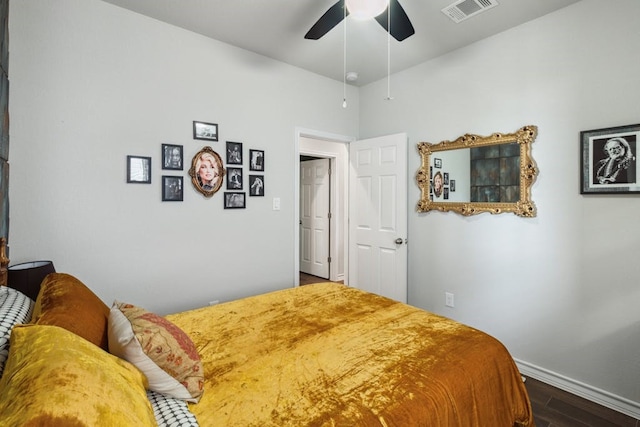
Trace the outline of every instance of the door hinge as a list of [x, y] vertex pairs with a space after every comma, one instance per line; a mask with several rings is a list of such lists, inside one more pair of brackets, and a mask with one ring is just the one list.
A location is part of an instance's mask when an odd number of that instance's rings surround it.
[[331, 219], [332, 217], [332, 215], [330, 211], [328, 214], [328, 218]]
[[327, 263], [331, 263], [331, 257], [328, 257], [327, 261], [329, 262]]

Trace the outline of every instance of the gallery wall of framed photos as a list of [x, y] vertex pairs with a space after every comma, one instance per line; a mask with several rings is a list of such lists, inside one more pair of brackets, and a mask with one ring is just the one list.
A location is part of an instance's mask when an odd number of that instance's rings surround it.
[[[185, 200], [185, 193], [190, 193], [185, 186], [185, 170], [191, 179], [193, 190], [207, 198], [212, 198], [220, 189], [225, 188], [222, 197], [223, 209], [247, 209], [247, 197], [265, 197], [265, 151], [257, 148], [246, 148], [243, 142], [229, 140], [224, 142], [219, 140], [220, 128], [217, 123], [198, 121], [192, 121], [193, 141], [207, 141], [211, 144], [203, 147], [161, 142], [160, 161], [162, 172], [160, 183], [163, 202], [181, 202]], [[152, 155], [126, 155], [126, 183], [152, 184], [152, 163]], [[187, 161], [193, 152], [190, 167], [185, 167], [185, 161]], [[218, 153], [224, 149], [223, 157]]]

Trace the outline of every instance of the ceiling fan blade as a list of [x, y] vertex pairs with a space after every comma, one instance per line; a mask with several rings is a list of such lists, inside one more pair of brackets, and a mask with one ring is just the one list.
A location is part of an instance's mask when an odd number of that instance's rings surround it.
[[[311, 28], [304, 37], [306, 39], [316, 40], [322, 37], [344, 19], [345, 15], [345, 0], [340, 0], [326, 11], [322, 16]], [[348, 15], [349, 11], [346, 11], [346, 15]]]
[[374, 19], [388, 32], [389, 31], [388, 24], [389, 15], [388, 17], [389, 10], [391, 10], [391, 20], [390, 24], [391, 30], [391, 34], [397, 41], [402, 41], [415, 33], [414, 28], [406, 13], [400, 4], [398, 0], [390, 0], [389, 7], [381, 14]]

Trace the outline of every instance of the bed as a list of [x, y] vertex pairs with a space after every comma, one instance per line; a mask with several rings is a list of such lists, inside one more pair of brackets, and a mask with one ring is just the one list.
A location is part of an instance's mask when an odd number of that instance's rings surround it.
[[[35, 302], [11, 288], [0, 287], [0, 425], [49, 425], [308, 426], [534, 426], [531, 407], [522, 379], [509, 353], [499, 341], [478, 330], [422, 310], [370, 293], [331, 282], [302, 286], [167, 316], [158, 316], [130, 303], [116, 302], [109, 308], [82, 282], [69, 274], [57, 273], [48, 275]], [[128, 332], [117, 332], [121, 324]]]

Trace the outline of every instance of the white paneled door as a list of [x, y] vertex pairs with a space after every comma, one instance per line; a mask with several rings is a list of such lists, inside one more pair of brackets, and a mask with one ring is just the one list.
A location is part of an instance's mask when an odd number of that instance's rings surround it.
[[407, 301], [407, 138], [405, 133], [351, 142], [350, 147], [350, 166], [349, 189], [350, 204], [349, 213], [349, 286], [355, 287], [403, 302]]
[[304, 161], [300, 163], [300, 271], [329, 280], [329, 259], [330, 189], [330, 159], [319, 159], [318, 160]]

